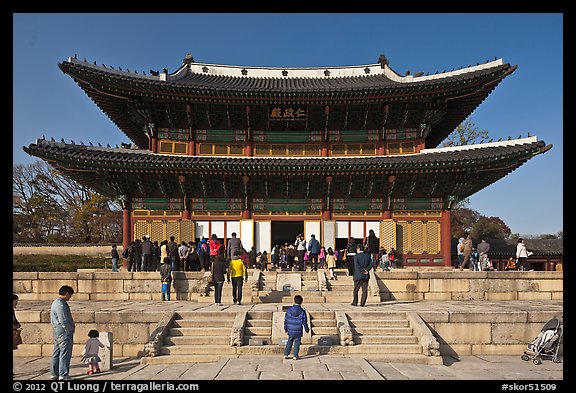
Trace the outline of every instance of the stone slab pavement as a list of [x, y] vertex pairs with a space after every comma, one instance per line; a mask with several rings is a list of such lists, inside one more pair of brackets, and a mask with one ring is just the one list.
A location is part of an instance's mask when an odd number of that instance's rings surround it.
[[[538, 366], [529, 361], [524, 361], [518, 356], [463, 356], [458, 359], [448, 356], [443, 357], [443, 365], [434, 365], [399, 363], [391, 363], [367, 359], [361, 356], [321, 355], [312, 355], [304, 356], [299, 360], [285, 359], [281, 356], [255, 356], [241, 355], [209, 362], [182, 364], [141, 365], [139, 358], [115, 358], [113, 369], [96, 375], [86, 375], [87, 367], [80, 363], [80, 358], [73, 358], [71, 362], [70, 374], [73, 379], [84, 381], [152, 381], [175, 380], [200, 381], [251, 380], [341, 380], [444, 380], [551, 381], [563, 381], [563, 363], [555, 363], [547, 360]], [[13, 357], [13, 380], [30, 381], [46, 380], [50, 379], [50, 357]]]

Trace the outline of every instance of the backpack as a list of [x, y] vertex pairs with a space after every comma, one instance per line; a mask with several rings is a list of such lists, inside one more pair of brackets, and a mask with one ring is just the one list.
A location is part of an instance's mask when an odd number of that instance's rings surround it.
[[128, 246], [127, 248], [123, 250], [122, 255], [123, 258], [126, 259], [128, 258]]

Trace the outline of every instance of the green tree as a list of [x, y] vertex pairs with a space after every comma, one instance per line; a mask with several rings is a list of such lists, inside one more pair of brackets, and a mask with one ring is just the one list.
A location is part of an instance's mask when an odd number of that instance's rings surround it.
[[467, 119], [464, 122], [457, 126], [455, 130], [443, 141], [441, 145], [443, 147], [460, 146], [489, 142], [489, 135], [487, 130], [479, 130], [478, 128], [471, 120]]
[[509, 237], [511, 235], [511, 231], [509, 227], [498, 217], [492, 217], [480, 216], [478, 220], [473, 224], [470, 234], [473, 239], [479, 239], [484, 236], [488, 239], [500, 239]]

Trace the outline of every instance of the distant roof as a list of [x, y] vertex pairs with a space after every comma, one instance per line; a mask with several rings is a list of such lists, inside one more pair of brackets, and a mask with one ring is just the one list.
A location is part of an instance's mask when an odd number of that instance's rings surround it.
[[[563, 239], [524, 239], [524, 243], [529, 251], [533, 252], [535, 257], [536, 256], [563, 255]], [[490, 245], [489, 255], [508, 257], [515, 257], [518, 240], [511, 238], [504, 239], [486, 239]], [[455, 252], [458, 239], [451, 239], [452, 248], [451, 249], [453, 254], [457, 254]], [[475, 247], [480, 241], [473, 240], [473, 246]]]

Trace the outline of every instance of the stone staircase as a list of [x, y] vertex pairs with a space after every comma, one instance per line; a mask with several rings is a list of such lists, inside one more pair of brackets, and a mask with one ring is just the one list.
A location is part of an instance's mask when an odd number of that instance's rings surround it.
[[250, 345], [250, 339], [261, 339], [264, 345], [270, 345], [272, 342], [272, 311], [250, 311], [246, 313], [246, 318], [244, 330], [244, 336], [243, 345]]
[[[325, 298], [319, 290], [317, 272], [305, 271], [307, 272], [285, 272], [279, 273], [275, 271], [263, 271], [260, 276], [260, 289], [257, 295], [252, 296], [253, 303], [276, 303], [293, 304], [295, 294], [300, 294], [303, 298], [305, 303], [321, 303], [325, 302]], [[299, 281], [298, 285], [291, 286], [283, 281], [278, 281], [279, 276], [286, 274], [300, 275]], [[296, 289], [283, 290], [281, 288], [294, 288]]]
[[[353, 277], [347, 275], [347, 269], [336, 269], [336, 279], [332, 280], [329, 279], [329, 274], [326, 274], [326, 282], [327, 290], [322, 292], [326, 302], [329, 303], [342, 303], [349, 304], [352, 302], [354, 285]], [[369, 290], [366, 304], [376, 304], [380, 303], [380, 296], [371, 296]], [[359, 299], [360, 299], [362, 291], [360, 288], [359, 295]]]
[[338, 329], [334, 311], [313, 311], [310, 315], [310, 325], [312, 337], [312, 343], [319, 346], [318, 341], [321, 337], [330, 337], [332, 340], [332, 345], [339, 345]]
[[236, 316], [236, 312], [188, 312], [182, 311], [177, 313], [164, 339], [158, 356], [149, 359], [151, 363], [177, 363], [195, 361], [216, 361], [222, 355], [235, 355], [235, 349], [230, 344], [230, 332]]
[[[320, 354], [358, 355], [366, 358], [413, 363], [441, 364], [442, 356], [425, 356], [432, 335], [419, 317], [405, 312], [365, 311], [327, 311], [315, 310], [309, 313], [310, 334], [304, 336], [300, 352], [302, 356]], [[284, 347], [279, 341], [272, 341], [276, 333], [276, 339], [285, 337], [283, 331], [274, 333], [273, 318], [277, 313], [271, 311], [188, 311], [180, 311], [164, 326], [164, 333], [160, 334], [158, 356], [148, 356], [141, 359], [141, 364], [164, 364], [188, 362], [214, 362], [223, 357], [234, 357], [240, 355], [281, 355]], [[234, 325], [242, 332], [241, 346], [233, 345]], [[346, 325], [345, 334], [349, 338], [346, 346], [343, 341], [342, 325]], [[250, 339], [260, 339], [263, 345], [250, 345]], [[331, 338], [331, 345], [320, 342], [319, 338]], [[279, 329], [282, 322], [279, 318], [276, 325]]]
[[354, 345], [349, 347], [348, 353], [361, 355], [367, 358], [415, 363], [441, 364], [442, 360], [441, 356], [426, 356], [420, 339], [421, 332], [413, 327], [410, 319], [405, 312], [366, 311], [354, 311], [346, 313], [352, 334]]

